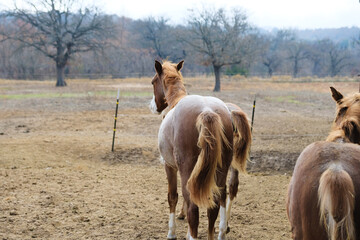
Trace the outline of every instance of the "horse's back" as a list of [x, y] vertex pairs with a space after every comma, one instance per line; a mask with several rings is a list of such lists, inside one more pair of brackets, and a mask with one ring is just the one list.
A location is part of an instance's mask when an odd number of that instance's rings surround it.
[[230, 115], [224, 113], [227, 113], [227, 108], [225, 103], [221, 100], [215, 97], [207, 96], [191, 95], [189, 95], [181, 99], [175, 108], [175, 114], [181, 114], [179, 115], [189, 114], [193, 113], [195, 117], [205, 110], [210, 110], [214, 111], [219, 114], [221, 114], [221, 118], [225, 117], [229, 117]]
[[356, 169], [360, 169], [360, 146], [356, 144], [348, 143], [339, 143], [320, 141], [322, 142], [316, 142], [311, 144], [304, 149], [300, 155], [296, 163], [293, 174], [293, 177], [300, 177], [305, 179], [311, 174], [321, 173], [325, 171], [330, 164], [334, 162], [338, 162], [342, 164], [344, 170], [348, 172], [352, 178], [356, 179], [360, 179], [358, 172]]
[[[360, 202], [360, 176], [358, 172], [360, 169], [360, 146], [355, 144], [350, 144], [327, 142], [316, 142], [306, 147], [300, 155], [295, 166], [292, 179], [290, 183], [289, 188], [287, 207], [289, 219], [291, 223], [294, 239], [327, 239], [327, 235], [324, 229], [321, 225], [318, 204], [318, 190], [320, 178], [323, 172], [327, 170], [332, 163], [340, 164], [345, 171], [350, 175], [355, 187], [355, 203]], [[360, 204], [356, 204], [354, 213], [354, 217], [356, 224], [355, 230], [360, 228]], [[359, 229], [357, 239], [360, 239]], [[323, 228], [323, 231], [318, 230]]]

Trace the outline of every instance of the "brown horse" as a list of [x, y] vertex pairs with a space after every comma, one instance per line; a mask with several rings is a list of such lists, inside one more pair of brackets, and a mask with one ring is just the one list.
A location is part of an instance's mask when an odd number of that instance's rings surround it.
[[287, 204], [287, 212], [289, 220], [291, 224], [292, 238], [298, 240], [323, 240], [328, 239], [335, 240], [360, 240], [360, 137], [360, 93], [356, 93], [347, 97], [343, 97], [343, 95], [331, 86], [332, 96], [337, 105], [336, 117], [334, 121], [330, 134], [325, 142], [316, 142], [306, 147], [297, 160], [292, 179], [289, 186]]
[[[160, 154], [164, 161], [168, 182], [168, 200], [170, 208], [168, 239], [176, 239], [175, 210], [178, 199], [177, 186], [177, 171], [180, 173], [182, 192], [187, 208], [188, 231], [187, 239], [196, 239], [198, 235], [199, 215], [199, 207], [206, 207], [208, 216], [208, 239], [214, 239], [215, 230], [214, 224], [220, 209], [219, 239], [225, 239], [227, 223], [226, 198], [226, 179], [228, 171], [231, 165], [238, 170], [245, 171], [247, 154], [251, 139], [250, 129], [245, 113], [238, 111], [230, 112], [226, 104], [217, 98], [194, 95], [187, 95], [180, 71], [183, 65], [183, 60], [177, 64], [155, 62], [156, 74], [152, 81], [154, 92], [154, 96], [150, 106], [153, 112], [160, 113], [168, 109], [159, 129], [158, 139]], [[233, 138], [236, 133], [238, 137]]]

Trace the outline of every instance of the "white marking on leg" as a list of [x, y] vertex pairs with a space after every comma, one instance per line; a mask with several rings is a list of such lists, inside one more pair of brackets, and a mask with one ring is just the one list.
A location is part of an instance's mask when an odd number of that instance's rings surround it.
[[162, 165], [166, 164], [165, 163], [165, 162], [164, 158], [160, 155], [160, 156], [159, 160]]
[[228, 226], [229, 219], [230, 221], [231, 209], [233, 200], [230, 200], [230, 196], [227, 197], [226, 210], [226, 221]]
[[157, 108], [155, 100], [155, 96], [153, 94], [153, 97], [150, 103], [149, 107], [152, 113], [156, 114], [160, 114], [157, 110]]
[[196, 238], [193, 238], [190, 233], [190, 230], [188, 230], [187, 235], [187, 240], [196, 240]]
[[176, 233], [175, 235], [176, 228], [175, 213], [170, 213], [169, 222], [169, 229], [167, 238], [170, 239], [176, 239]]
[[226, 208], [221, 206], [220, 207], [220, 214], [219, 231], [218, 240], [225, 240], [226, 238], [226, 229], [227, 225], [226, 220], [227, 216], [226, 215]]

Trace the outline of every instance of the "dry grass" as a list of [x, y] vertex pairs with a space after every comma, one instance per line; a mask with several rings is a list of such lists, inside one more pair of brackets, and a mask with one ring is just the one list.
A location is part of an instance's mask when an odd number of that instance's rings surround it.
[[[45, 81], [20, 81], [0, 80], [0, 96], [14, 96], [0, 98], [0, 239], [162, 239], [166, 236], [168, 215], [166, 175], [158, 160], [157, 133], [161, 120], [160, 116], [150, 114], [148, 107], [152, 92], [150, 78], [138, 79], [69, 80], [66, 88], [54, 88], [55, 82]], [[212, 93], [213, 78], [185, 78], [190, 94], [212, 95], [237, 104], [250, 116], [254, 97], [258, 96], [254, 127], [254, 139], [251, 155], [252, 162], [248, 164], [249, 175], [240, 177], [239, 195], [235, 202], [228, 239], [290, 239], [290, 233], [285, 211], [285, 196], [290, 173], [297, 157], [304, 147], [314, 141], [325, 139], [334, 115], [335, 105], [331, 98], [329, 86], [334, 86], [345, 95], [359, 88], [356, 82], [337, 82], [295, 83], [263, 82], [252, 78], [245, 80], [223, 80], [221, 93]], [[121, 95], [115, 152], [110, 152], [117, 87], [126, 95]], [[206, 212], [201, 209], [200, 228], [200, 239], [206, 239]], [[187, 231], [185, 222], [178, 220], [178, 237], [184, 237]]]

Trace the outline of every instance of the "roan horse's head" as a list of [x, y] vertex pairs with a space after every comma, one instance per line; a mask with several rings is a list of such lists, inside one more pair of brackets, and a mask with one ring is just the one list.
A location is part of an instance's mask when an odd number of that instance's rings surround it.
[[327, 140], [330, 141], [335, 141], [339, 136], [340, 132], [342, 136], [346, 142], [350, 142], [360, 144], [360, 92], [349, 96], [345, 97], [338, 91], [334, 88], [330, 87], [332, 92], [332, 96], [336, 103], [337, 110], [336, 111], [336, 117], [332, 127], [332, 131], [329, 136]]
[[154, 94], [153, 92], [153, 98], [150, 103], [150, 108], [153, 113], [155, 113], [160, 114], [168, 105], [165, 98], [165, 94], [163, 88], [163, 84], [158, 75], [159, 74], [156, 74], [153, 79], [152, 82]]
[[150, 104], [150, 108], [152, 112], [160, 114], [164, 109], [168, 107], [168, 103], [171, 106], [174, 94], [169, 94], [169, 92], [174, 85], [176, 80], [182, 77], [180, 71], [183, 65], [184, 61], [181, 61], [177, 64], [173, 64], [169, 62], [166, 62], [162, 65], [159, 61], [155, 60], [155, 66], [156, 74], [152, 81], [153, 89], [154, 93], [153, 98]]

